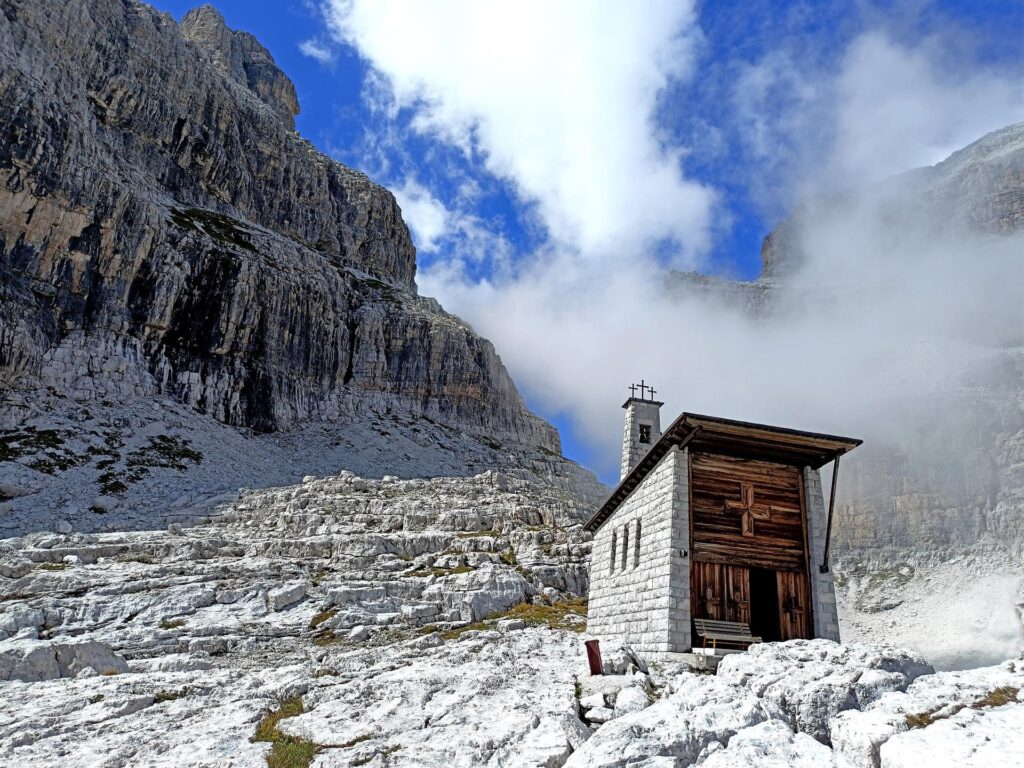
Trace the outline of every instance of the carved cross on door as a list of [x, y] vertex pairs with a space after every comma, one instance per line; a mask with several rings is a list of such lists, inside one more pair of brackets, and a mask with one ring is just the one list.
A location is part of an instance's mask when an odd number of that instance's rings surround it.
[[751, 537], [755, 536], [754, 525], [754, 520], [771, 521], [772, 506], [755, 507], [755, 490], [753, 485], [746, 483], [741, 483], [741, 501], [725, 500], [725, 511], [740, 512], [741, 532], [744, 537]]
[[787, 616], [791, 624], [797, 624], [799, 617], [805, 612], [797, 598], [791, 593], [788, 592], [782, 603], [782, 610]]

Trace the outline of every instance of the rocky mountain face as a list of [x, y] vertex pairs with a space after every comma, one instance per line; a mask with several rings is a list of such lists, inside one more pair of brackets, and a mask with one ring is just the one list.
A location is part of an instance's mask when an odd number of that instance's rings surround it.
[[[982, 541], [1024, 561], [1024, 310], [1011, 298], [1003, 309], [992, 307], [992, 298], [977, 296], [956, 332], [938, 341], [936, 355], [949, 355], [949, 365], [936, 365], [946, 378], [933, 391], [879, 404], [902, 435], [872, 435], [842, 466], [833, 551], [851, 563], [898, 564], [909, 558], [925, 563], [962, 555]], [[940, 269], [947, 243], [958, 260], [986, 271], [986, 249], [1017, 249], [1024, 229], [1024, 123], [993, 132], [932, 167], [917, 169], [867, 188], [804, 203], [763, 240], [761, 278], [750, 283], [732, 282], [693, 274], [673, 273], [666, 288], [677, 297], [709, 296], [762, 322], [799, 320], [799, 312], [837, 302], [854, 314], [871, 313], [872, 292], [886, 290], [890, 265], [898, 279], [926, 278], [930, 260]], [[843, 264], [819, 259], [828, 238], [848, 237], [855, 247], [843, 255], [863, 259], [879, 272], [877, 286], [860, 274], [854, 284]], [[971, 364], [958, 368], [953, 354], [970, 348]], [[909, 253], [922, 260], [916, 267], [901, 269], [897, 263]], [[951, 298], [967, 287], [950, 285]], [[832, 343], [842, 344], [841, 332]]]
[[5, 391], [49, 388], [79, 403], [168, 396], [226, 424], [268, 432], [359, 413], [400, 409], [508, 443], [559, 453], [557, 432], [528, 412], [491, 344], [415, 290], [415, 250], [394, 197], [362, 174], [326, 158], [292, 130], [298, 108], [294, 87], [252, 35], [231, 31], [209, 5], [191, 12], [179, 23], [139, 2], [116, 0], [11, 0], [0, 12], [0, 341], [0, 385]]

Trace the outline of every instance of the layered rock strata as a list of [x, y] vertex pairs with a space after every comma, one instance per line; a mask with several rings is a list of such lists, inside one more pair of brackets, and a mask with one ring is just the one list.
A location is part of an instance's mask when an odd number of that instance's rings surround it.
[[394, 197], [363, 175], [327, 158], [292, 130], [297, 104], [293, 86], [254, 37], [227, 29], [216, 11], [204, 6], [176, 22], [139, 2], [14, 0], [0, 16], [0, 215], [0, 387], [52, 387], [79, 400], [173, 397], [225, 423], [266, 432], [355, 412], [399, 408], [497, 438], [559, 451], [556, 431], [528, 412], [492, 346], [432, 300], [415, 295], [415, 252]]

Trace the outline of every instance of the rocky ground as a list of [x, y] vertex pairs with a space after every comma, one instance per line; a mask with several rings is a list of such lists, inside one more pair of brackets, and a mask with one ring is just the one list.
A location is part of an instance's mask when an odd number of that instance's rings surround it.
[[939, 669], [953, 670], [994, 664], [1024, 651], [1024, 566], [996, 542], [986, 541], [946, 558], [920, 557], [920, 553], [907, 552], [901, 562], [869, 564], [847, 556], [835, 566], [838, 602], [843, 640], [871, 643], [879, 638], [921, 652]]
[[1012, 764], [1023, 748], [1014, 734], [1024, 726], [1024, 660], [963, 672], [936, 673], [916, 652], [809, 640], [763, 646], [726, 658], [716, 675], [700, 675], [604, 649], [609, 676], [589, 677], [583, 653], [587, 546], [577, 527], [589, 508], [565, 491], [501, 473], [435, 480], [364, 479], [347, 472], [286, 487], [243, 493], [208, 524], [150, 532], [34, 533], [0, 543], [0, 731], [0, 764], [88, 766], [562, 766], [747, 766], [802, 765], [911, 766], [921, 750], [940, 749], [959, 765]]
[[0, 537], [45, 530], [86, 532], [160, 529], [175, 521], [187, 525], [214, 515], [219, 507], [238, 498], [240, 486], [255, 488], [296, 483], [310, 473], [333, 474], [344, 468], [378, 479], [386, 474], [409, 478], [476, 474], [491, 468], [551, 485], [592, 504], [602, 500], [607, 491], [589, 471], [549, 450], [510, 443], [446, 425], [403, 410], [372, 409], [353, 401], [351, 413], [332, 422], [312, 423], [265, 435], [223, 425], [169, 398], [85, 403], [42, 390], [0, 392]]

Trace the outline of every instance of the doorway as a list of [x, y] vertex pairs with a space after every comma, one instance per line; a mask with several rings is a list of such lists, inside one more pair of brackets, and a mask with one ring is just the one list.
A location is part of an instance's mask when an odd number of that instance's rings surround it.
[[776, 571], [752, 567], [749, 571], [750, 599], [750, 626], [751, 634], [762, 638], [763, 642], [772, 642], [781, 640], [777, 579]]

